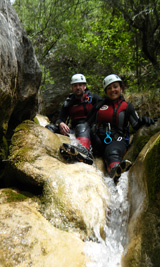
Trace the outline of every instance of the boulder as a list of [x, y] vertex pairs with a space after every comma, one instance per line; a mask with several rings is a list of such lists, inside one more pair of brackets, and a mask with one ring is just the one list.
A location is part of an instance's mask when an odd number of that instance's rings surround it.
[[67, 163], [62, 157], [59, 151], [60, 145], [64, 142], [70, 142], [69, 137], [66, 137], [59, 134], [55, 134], [46, 128], [39, 125], [31, 121], [25, 121], [16, 128], [12, 140], [10, 150], [9, 164], [6, 168], [6, 177], [14, 182], [18, 181], [18, 184], [28, 185], [31, 190], [32, 185], [42, 188], [43, 195], [42, 200], [41, 211], [46, 218], [55, 226], [61, 229], [73, 231], [80, 231], [83, 239], [95, 237], [95, 233], [101, 238], [105, 238], [104, 233], [104, 228], [106, 224], [106, 212], [109, 199], [109, 194], [103, 180], [103, 173], [96, 168], [96, 165], [91, 166], [84, 163]]
[[0, 266], [24, 266], [45, 267], [43, 266], [51, 267], [55, 266], [68, 267], [85, 267], [90, 258], [84, 254], [85, 244], [76, 233], [70, 233], [62, 231], [52, 226], [37, 210], [32, 203], [32, 201], [14, 202], [15, 201], [1, 204], [0, 215], [1, 220], [0, 227]]

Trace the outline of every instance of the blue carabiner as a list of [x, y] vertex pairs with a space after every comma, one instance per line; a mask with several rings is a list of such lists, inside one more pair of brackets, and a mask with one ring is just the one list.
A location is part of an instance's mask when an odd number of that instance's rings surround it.
[[112, 133], [109, 131], [106, 132], [106, 138], [105, 136], [104, 143], [106, 144], [110, 144], [112, 141], [112, 139], [110, 135]]
[[90, 96], [85, 97], [87, 98], [87, 102], [90, 103], [92, 103], [92, 97]]

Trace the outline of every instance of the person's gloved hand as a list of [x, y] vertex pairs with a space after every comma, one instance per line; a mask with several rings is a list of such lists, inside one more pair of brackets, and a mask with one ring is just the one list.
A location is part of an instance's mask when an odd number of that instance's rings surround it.
[[150, 126], [150, 125], [155, 123], [154, 119], [153, 119], [149, 117], [146, 116], [139, 118], [139, 123], [142, 125]]

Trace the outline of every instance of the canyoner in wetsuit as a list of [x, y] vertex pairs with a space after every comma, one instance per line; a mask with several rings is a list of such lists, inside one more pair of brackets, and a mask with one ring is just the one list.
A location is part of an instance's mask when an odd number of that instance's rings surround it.
[[[86, 118], [89, 112], [92, 108], [97, 102], [101, 98], [96, 94], [92, 93], [87, 89], [86, 84], [86, 77], [82, 74], [76, 74], [72, 76], [71, 81], [72, 91], [73, 93], [68, 96], [64, 102], [57, 120], [55, 125], [51, 124], [45, 126], [52, 131], [56, 133], [60, 133], [65, 135], [69, 135], [69, 133], [75, 134], [76, 139], [79, 140], [79, 145], [75, 146], [65, 143], [60, 147], [60, 152], [64, 158], [68, 161], [82, 161], [89, 164], [93, 164], [93, 157], [91, 152], [90, 129], [89, 125], [86, 121]], [[70, 128], [67, 124], [68, 119], [70, 120]]]
[[129, 125], [130, 123], [134, 130], [138, 130], [143, 124], [149, 125], [154, 123], [154, 120], [147, 117], [139, 118], [139, 117], [131, 103], [126, 102], [122, 94], [124, 87], [121, 78], [114, 74], [111, 74], [104, 79], [103, 84], [104, 89], [107, 95], [107, 97], [101, 101], [92, 109], [87, 118], [88, 123], [92, 126], [91, 139], [94, 153], [99, 155], [103, 157], [107, 170], [111, 178], [114, 178], [115, 183], [117, 182], [122, 172], [129, 170], [131, 166], [131, 162], [127, 160], [123, 160], [124, 155], [127, 151], [129, 143]]

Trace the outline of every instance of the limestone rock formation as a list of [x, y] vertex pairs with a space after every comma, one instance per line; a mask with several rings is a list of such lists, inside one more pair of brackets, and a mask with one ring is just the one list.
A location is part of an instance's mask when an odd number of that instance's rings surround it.
[[0, 77], [0, 132], [0, 142], [2, 139], [2, 133], [7, 131], [8, 125], [12, 131], [16, 125], [17, 125], [25, 119], [33, 118], [37, 110], [37, 93], [40, 85], [41, 79], [41, 70], [36, 58], [35, 54], [34, 49], [30, 40], [27, 36], [18, 18], [18, 17], [10, 3], [10, 1], [2, 0], [0, 2], [0, 23], [1, 27], [0, 32], [0, 60], [1, 64]]
[[160, 131], [152, 137], [142, 150], [136, 160], [129, 177], [130, 185], [129, 195], [131, 207], [130, 211], [129, 230], [129, 242], [126, 255], [124, 256], [123, 265], [121, 266], [128, 267], [140, 267], [159, 266], [160, 260], [160, 226], [160, 206], [159, 202], [160, 198], [160, 154]]
[[1, 217], [0, 232], [0, 266], [24, 266], [45, 267], [43, 266], [51, 267], [56, 266], [67, 267], [85, 267], [89, 259], [85, 254], [85, 243], [74, 233], [68, 233], [60, 230], [54, 227], [32, 206], [32, 202], [22, 201], [24, 202], [14, 202], [1, 204], [0, 217]]
[[[85, 253], [86, 245], [89, 242], [103, 241], [105, 238], [104, 230], [107, 222], [107, 213], [110, 196], [107, 188], [103, 180], [103, 165], [101, 160], [95, 160], [93, 167], [83, 163], [67, 163], [61, 156], [59, 152], [59, 148], [62, 142], [72, 142], [69, 138], [58, 134], [54, 134], [46, 128], [32, 121], [28, 120], [17, 126], [12, 139], [9, 156], [6, 167], [6, 178], [10, 183], [33, 193], [32, 199], [26, 199], [26, 192], [21, 192], [20, 196], [10, 193], [4, 189], [0, 191], [0, 202], [2, 207], [0, 211], [1, 223], [1, 233], [0, 260], [2, 263], [17, 266], [23, 263], [29, 266], [32, 260], [35, 267], [44, 266], [53, 266], [49, 263], [54, 261], [56, 267], [60, 265], [70, 267], [75, 266], [87, 266], [87, 262], [92, 262]], [[142, 150], [130, 171], [129, 184], [130, 217], [129, 220], [129, 241], [126, 253], [122, 259], [122, 266], [128, 267], [137, 266], [145, 266], [149, 267], [150, 262], [154, 263], [160, 259], [155, 255], [159, 249], [158, 237], [159, 233], [159, 217], [158, 213], [159, 207], [159, 197], [158, 174], [160, 170], [158, 166], [159, 158], [157, 158], [157, 165], [150, 160], [159, 157], [159, 141], [160, 133], [158, 132], [150, 140]], [[36, 122], [40, 121], [45, 125], [48, 121], [45, 117], [42, 121], [42, 116], [38, 116]], [[154, 175], [152, 176], [150, 163], [153, 165]], [[155, 232], [151, 235], [152, 228]], [[72, 260], [72, 253], [75, 257]], [[65, 259], [60, 256], [63, 254]], [[34, 192], [31, 190], [34, 186]]]
[[102, 239], [104, 237], [104, 229], [106, 222], [106, 213], [109, 196], [107, 189], [103, 181], [103, 176], [101, 172], [97, 170], [95, 166], [91, 166], [83, 163], [66, 163], [60, 154], [59, 149], [62, 142], [70, 142], [70, 138], [53, 133], [46, 128], [39, 125], [31, 121], [26, 121], [17, 127], [13, 136], [10, 151], [9, 164], [7, 167], [6, 178], [8, 175], [8, 180], [12, 178], [12, 182], [18, 179], [18, 183], [26, 185], [41, 187], [43, 192], [43, 204], [41, 207], [41, 211], [44, 215], [53, 225], [65, 230], [76, 231], [80, 231], [84, 239], [94, 237], [96, 231]]

